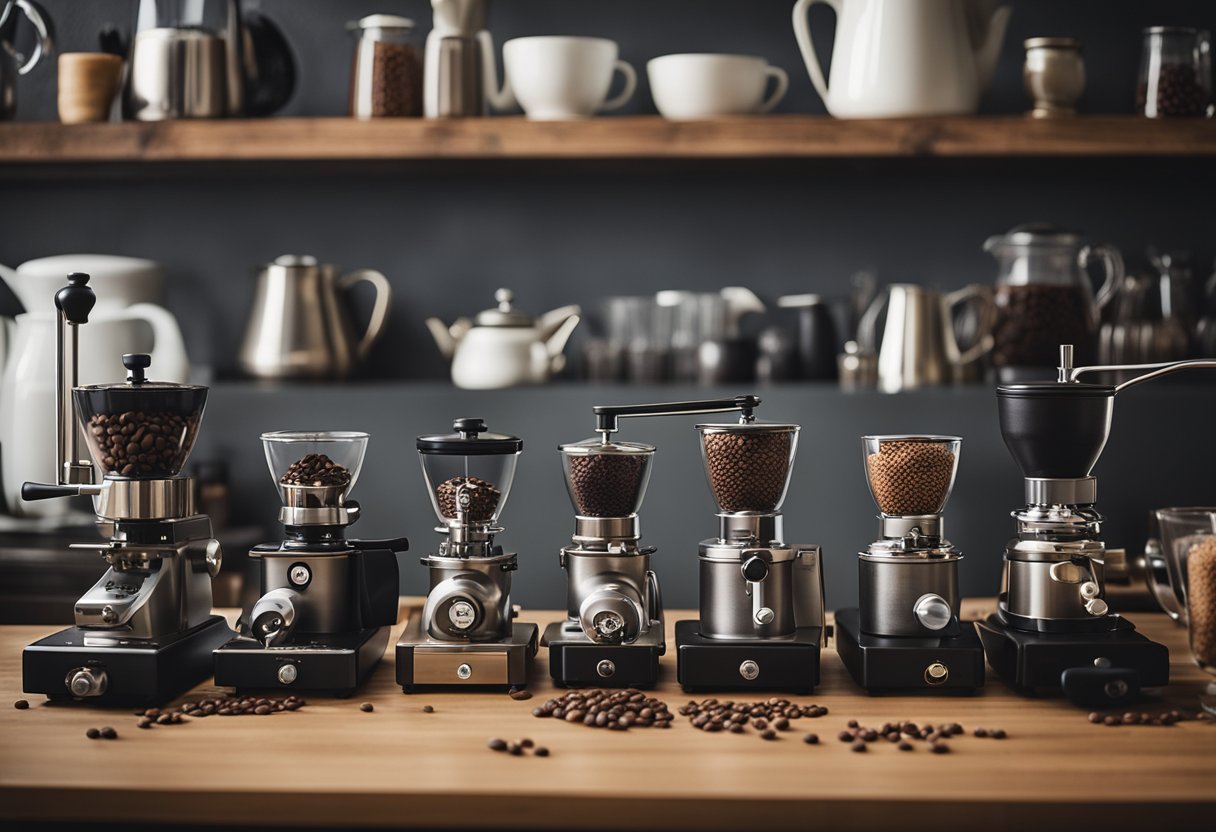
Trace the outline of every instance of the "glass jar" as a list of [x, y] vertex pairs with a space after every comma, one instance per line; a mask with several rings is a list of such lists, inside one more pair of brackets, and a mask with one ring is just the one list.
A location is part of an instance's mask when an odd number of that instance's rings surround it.
[[695, 426], [701, 435], [701, 447], [708, 483], [720, 513], [752, 513], [771, 514], [779, 511], [785, 499], [792, 471], [800, 429], [800, 425], [753, 422], [741, 424], [700, 424]]
[[455, 420], [453, 434], [420, 436], [416, 444], [433, 509], [442, 526], [491, 528], [495, 525], [508, 497], [523, 443], [518, 437], [488, 432], [482, 419], [464, 418]]
[[1137, 91], [1137, 112], [1147, 117], [1199, 117], [1208, 114], [1211, 98], [1210, 36], [1207, 31], [1181, 27], [1153, 27], [1145, 29]]
[[420, 117], [422, 113], [422, 69], [417, 49], [413, 43], [414, 22], [410, 19], [392, 15], [375, 14], [347, 24], [348, 28], [357, 34], [350, 85], [349, 113], [352, 117], [362, 119], [389, 117]]
[[[1092, 363], [1101, 308], [1107, 304], [1124, 277], [1123, 260], [1118, 250], [1108, 245], [1086, 246], [1079, 235], [1041, 224], [1027, 224], [988, 239], [983, 248], [999, 262], [995, 293], [996, 321], [993, 331], [992, 361], [1003, 381], [1021, 380], [1022, 373], [1056, 367], [1061, 343], [1074, 345], [1077, 364]], [[1096, 298], [1086, 269], [1095, 258], [1103, 265], [1104, 279]]]
[[647, 444], [624, 442], [606, 442], [598, 437], [579, 442], [561, 445], [560, 450], [569, 495], [578, 517], [628, 517], [637, 514], [644, 497], [649, 479], [655, 447]]

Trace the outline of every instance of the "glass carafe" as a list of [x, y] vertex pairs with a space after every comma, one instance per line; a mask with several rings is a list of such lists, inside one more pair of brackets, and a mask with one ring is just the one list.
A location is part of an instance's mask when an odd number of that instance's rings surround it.
[[[1108, 245], [1086, 245], [1080, 236], [1041, 224], [1027, 224], [988, 239], [983, 246], [998, 262], [995, 297], [997, 310], [992, 361], [1004, 381], [1056, 367], [1060, 343], [1071, 343], [1076, 347], [1077, 364], [1092, 363], [1101, 310], [1109, 301], [1124, 275], [1123, 259], [1117, 249]], [[1087, 268], [1096, 260], [1101, 264], [1104, 278], [1096, 297]]]

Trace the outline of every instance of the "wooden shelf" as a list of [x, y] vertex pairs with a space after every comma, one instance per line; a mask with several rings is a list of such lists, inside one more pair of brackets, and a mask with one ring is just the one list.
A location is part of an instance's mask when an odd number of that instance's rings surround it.
[[1216, 122], [1204, 119], [1160, 121], [1128, 116], [1084, 116], [1060, 120], [1036, 120], [1015, 116], [843, 121], [823, 116], [763, 116], [679, 123], [652, 116], [599, 118], [585, 121], [538, 123], [515, 117], [438, 121], [415, 119], [362, 122], [344, 118], [310, 118], [76, 125], [31, 122], [0, 124], [0, 166], [160, 163], [310, 162], [461, 160], [732, 159], [885, 157], [1216, 156]]

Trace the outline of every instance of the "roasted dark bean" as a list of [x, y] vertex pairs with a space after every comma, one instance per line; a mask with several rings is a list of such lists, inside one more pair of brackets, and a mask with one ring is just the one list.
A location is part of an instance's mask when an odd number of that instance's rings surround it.
[[934, 442], [894, 440], [879, 440], [879, 452], [868, 455], [866, 462], [870, 485], [875, 500], [884, 514], [895, 515], [926, 515], [938, 512], [945, 500], [953, 479], [956, 456], [942, 444]]
[[435, 711], [434, 707], [430, 705], [424, 705], [421, 709], [423, 713], [434, 713]]
[[374, 705], [369, 702], [364, 702], [359, 706], [361, 711], [366, 712], [370, 712], [374, 711]]
[[109, 740], [118, 739], [118, 732], [113, 727], [107, 726], [100, 729], [100, 737]]
[[703, 440], [709, 483], [715, 499], [723, 511], [774, 511], [784, 494], [789, 468], [792, 431], [750, 430], [743, 427], [720, 432], [703, 433]]
[[508, 746], [507, 742], [500, 738], [494, 738], [489, 740], [487, 745], [490, 750], [502, 752], [507, 750]]
[[623, 517], [633, 513], [650, 458], [650, 454], [636, 453], [593, 453], [585, 455], [568, 455], [566, 459], [570, 489], [578, 515], [590, 517]]
[[466, 515], [469, 520], [481, 522], [489, 521], [495, 512], [502, 495], [500, 490], [493, 484], [474, 476], [456, 476], [436, 486], [436, 501], [444, 517], [454, 520], [457, 516], [458, 505], [457, 498], [458, 493], [464, 493], [468, 498], [468, 505]]
[[101, 731], [97, 728], [93, 727], [86, 730], [86, 737], [90, 739], [99, 739], [101, 736]]
[[25, 710], [29, 708], [30, 704], [27, 700], [23, 699], [19, 699], [14, 702], [14, 708], [20, 710]]
[[807, 733], [803, 738], [804, 743], [813, 745], [819, 743], [819, 738], [817, 734], [811, 733]]

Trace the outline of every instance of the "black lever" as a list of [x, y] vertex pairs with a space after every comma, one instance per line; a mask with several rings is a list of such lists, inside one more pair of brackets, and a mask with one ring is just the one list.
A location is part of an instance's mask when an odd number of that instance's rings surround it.
[[408, 538], [402, 537], [388, 539], [352, 540], [351, 543], [365, 550], [379, 549], [388, 550], [398, 554], [409, 551], [409, 543]]
[[754, 410], [762, 401], [757, 396], [748, 394], [725, 399], [694, 400], [690, 401], [633, 405], [601, 405], [593, 407], [597, 422], [597, 430], [600, 434], [618, 431], [618, 419], [626, 417], [703, 414], [734, 411], [739, 410], [744, 421], [751, 422], [754, 418]]
[[66, 485], [48, 484], [33, 482], [23, 482], [21, 490], [21, 499], [26, 502], [69, 496], [78, 496], [81, 492], [79, 485]]
[[96, 297], [92, 289], [87, 285], [90, 277], [87, 273], [75, 272], [67, 276], [69, 285], [59, 290], [55, 296], [55, 304], [57, 309], [62, 311], [67, 321], [73, 324], [87, 324], [88, 316], [96, 302]]

